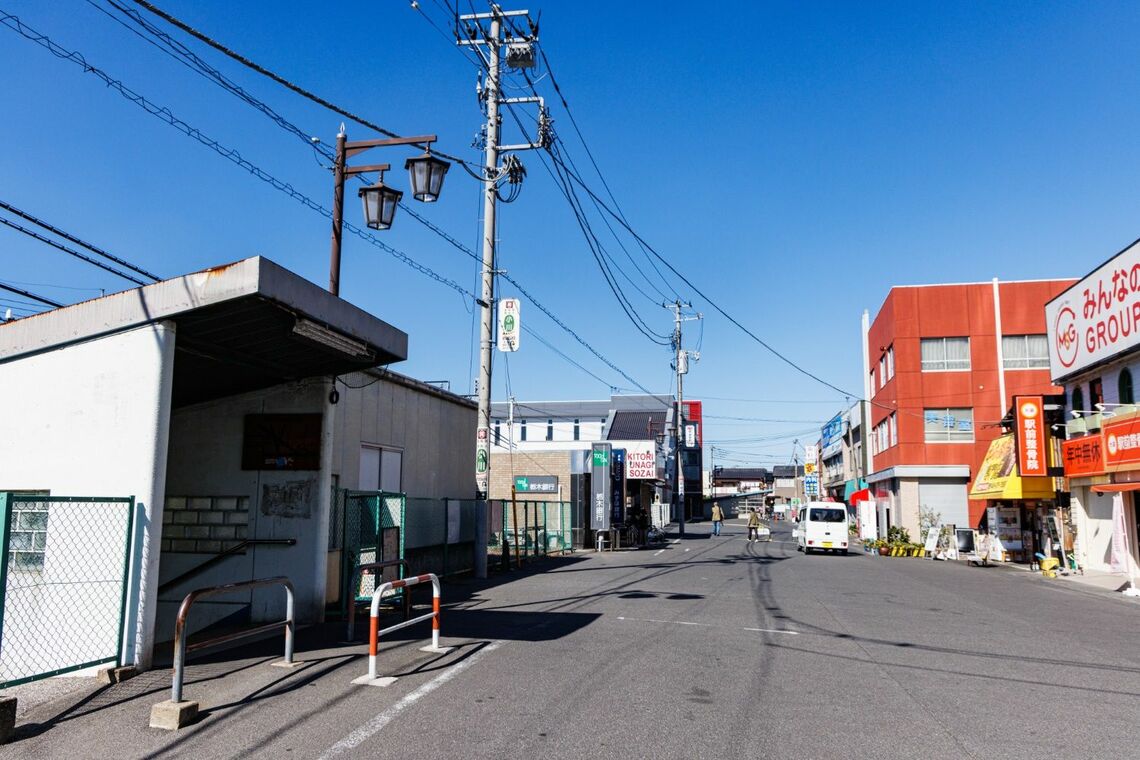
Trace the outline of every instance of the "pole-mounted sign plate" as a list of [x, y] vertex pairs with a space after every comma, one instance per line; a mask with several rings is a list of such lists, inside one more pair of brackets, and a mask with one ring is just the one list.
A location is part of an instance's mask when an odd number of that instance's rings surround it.
[[592, 445], [591, 490], [592, 499], [590, 517], [591, 528], [597, 531], [604, 531], [609, 530], [611, 513], [610, 509], [611, 499], [611, 443], [596, 443]]
[[498, 326], [498, 349], [503, 352], [513, 352], [518, 350], [521, 330], [520, 311], [520, 300], [513, 298], [504, 298], [499, 301]]

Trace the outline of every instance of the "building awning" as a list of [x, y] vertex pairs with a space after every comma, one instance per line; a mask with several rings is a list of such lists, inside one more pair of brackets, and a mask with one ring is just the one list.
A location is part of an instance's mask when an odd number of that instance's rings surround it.
[[1053, 481], [1048, 477], [1021, 477], [1017, 469], [1015, 444], [1013, 435], [1005, 435], [992, 441], [980, 469], [969, 496], [969, 500], [995, 500], [1046, 499], [1054, 496]]
[[844, 501], [850, 502], [852, 495], [861, 490], [867, 489], [868, 483], [862, 478], [847, 480], [844, 487]]
[[1097, 493], [1109, 493], [1133, 491], [1140, 490], [1140, 482], [1134, 482], [1132, 483], [1117, 483], [1094, 485], [1091, 490]]
[[864, 501], [873, 501], [874, 497], [869, 489], [865, 488], [853, 492], [844, 499], [849, 505], [854, 505]]

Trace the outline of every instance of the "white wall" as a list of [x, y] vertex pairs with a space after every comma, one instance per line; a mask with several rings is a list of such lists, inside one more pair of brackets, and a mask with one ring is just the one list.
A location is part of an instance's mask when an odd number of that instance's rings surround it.
[[[148, 667], [153, 634], [158, 565], [157, 536], [162, 519], [175, 334], [173, 323], [160, 323], [14, 360], [0, 363], [0, 489], [47, 490], [58, 496], [136, 496], [136, 518], [142, 540], [132, 564], [133, 587], [125, 659]], [[58, 634], [86, 635], [82, 630], [64, 628]], [[56, 642], [62, 652], [66, 642]]]

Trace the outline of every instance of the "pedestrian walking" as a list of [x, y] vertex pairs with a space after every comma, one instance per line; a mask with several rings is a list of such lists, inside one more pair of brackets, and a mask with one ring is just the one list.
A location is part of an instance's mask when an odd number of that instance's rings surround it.
[[723, 519], [723, 513], [718, 503], [714, 502], [711, 515], [713, 524], [713, 536], [720, 536]]
[[752, 508], [750, 511], [748, 522], [748, 538], [749, 542], [755, 541], [759, 541], [759, 529], [761, 525], [760, 517], [756, 509]]

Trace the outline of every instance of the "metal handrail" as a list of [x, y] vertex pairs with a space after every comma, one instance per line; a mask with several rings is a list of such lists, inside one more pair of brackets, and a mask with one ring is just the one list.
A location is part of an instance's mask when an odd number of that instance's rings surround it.
[[[181, 702], [185, 657], [189, 652], [229, 641], [254, 635], [285, 625], [285, 645], [284, 662], [292, 665], [294, 645], [294, 586], [287, 577], [278, 576], [197, 589], [191, 592], [184, 598], [178, 613], [175, 630], [172, 696], [171, 702]], [[254, 628], [222, 635], [214, 638], [187, 645], [186, 622], [190, 608], [199, 598], [272, 585], [283, 585], [287, 591], [286, 619], [260, 625]]]
[[[402, 575], [406, 576], [408, 571], [408, 561], [400, 559], [387, 561], [361, 564], [354, 570], [349, 588], [352, 597], [348, 601], [346, 641], [353, 641], [355, 632], [356, 595], [355, 591], [364, 570], [381, 570], [387, 567], [400, 566], [402, 570]], [[405, 590], [402, 595], [404, 619], [409, 619], [411, 608], [409, 591]], [[381, 577], [377, 574], [377, 578]]]
[[[438, 576], [432, 572], [408, 578], [384, 583], [376, 588], [373, 593], [370, 612], [370, 628], [368, 673], [363, 679], [370, 682], [378, 679], [378, 650], [379, 636], [404, 628], [428, 619], [432, 620], [432, 643], [425, 651], [446, 652], [451, 648], [441, 648], [439, 644], [440, 628], [441, 589]], [[405, 621], [383, 629], [379, 629], [379, 604], [384, 595], [398, 589], [405, 588], [427, 582], [431, 582], [433, 595], [432, 612]]]
[[265, 545], [285, 545], [292, 546], [296, 544], [296, 539], [290, 538], [288, 539], [252, 539], [244, 540], [216, 554], [205, 561], [170, 580], [160, 585], [157, 594], [162, 594], [182, 582], [201, 573], [206, 569], [216, 564], [226, 557], [231, 556], [250, 546]]

